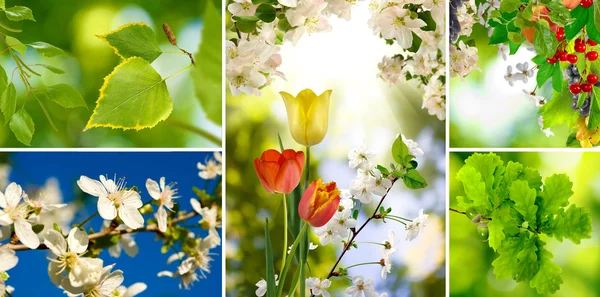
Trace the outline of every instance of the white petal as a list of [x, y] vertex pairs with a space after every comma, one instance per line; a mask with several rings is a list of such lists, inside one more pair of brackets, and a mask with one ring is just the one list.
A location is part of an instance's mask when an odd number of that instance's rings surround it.
[[5, 272], [11, 269], [16, 266], [18, 262], [18, 258], [16, 256], [15, 251], [6, 249], [0, 249], [0, 272]]
[[135, 229], [142, 228], [144, 225], [144, 219], [139, 212], [137, 208], [126, 205], [121, 205], [118, 209], [119, 216], [124, 223], [126, 225], [130, 228]]
[[143, 202], [141, 200], [139, 193], [135, 191], [129, 190], [123, 194], [122, 200], [122, 204], [127, 206], [136, 208], [137, 209], [142, 207], [143, 206]]
[[70, 251], [74, 252], [78, 254], [84, 253], [87, 249], [89, 242], [88, 235], [83, 231], [77, 228], [73, 228], [70, 232], [67, 239]]
[[103, 281], [102, 280], [100, 292], [104, 294], [104, 296], [110, 296], [115, 289], [121, 285], [124, 280], [123, 274], [121, 270], [117, 270], [113, 272]]
[[91, 179], [86, 176], [81, 176], [77, 183], [81, 190], [90, 195], [98, 197], [104, 196], [108, 194], [103, 184], [96, 180]]
[[131, 235], [123, 235], [121, 239], [122, 247], [126, 254], [131, 257], [135, 257], [139, 252], [139, 248], [136, 243], [134, 239]]
[[158, 222], [159, 230], [162, 232], [166, 232], [167, 228], [167, 212], [165, 208], [161, 206], [160, 206], [156, 214], [157, 224]]
[[157, 182], [149, 178], [148, 178], [146, 182], [146, 187], [150, 196], [155, 200], [161, 199], [160, 198], [161, 191]]
[[109, 254], [110, 256], [115, 258], [119, 258], [121, 253], [122, 247], [120, 243], [117, 243], [117, 244], [110, 247], [109, 250]]
[[48, 267], [47, 271], [50, 278], [52, 282], [56, 285], [60, 285], [64, 278], [61, 274], [59, 274], [60, 269], [59, 264], [53, 261], [50, 261]]
[[36, 249], [40, 244], [39, 239], [35, 232], [33, 232], [31, 224], [24, 219], [18, 219], [14, 224], [15, 232], [20, 240], [23, 244], [31, 249]]
[[199, 201], [191, 197], [190, 202], [194, 210], [195, 211], [199, 214], [202, 214], [202, 207]]
[[112, 220], [116, 217], [117, 213], [116, 208], [114, 205], [114, 203], [105, 196], [100, 196], [97, 203], [98, 210], [101, 217], [106, 220]]
[[0, 211], [0, 225], [5, 226], [9, 226], [13, 224], [14, 222], [10, 217], [9, 215], [5, 213], [1, 210]]
[[5, 193], [5, 197], [7, 206], [14, 206], [18, 205], [21, 200], [23, 192], [21, 186], [13, 182], [6, 188]]
[[147, 289], [147, 285], [144, 283], [139, 282], [130, 286], [127, 290], [123, 296], [124, 297], [133, 297], [143, 292]]
[[174, 277], [174, 273], [170, 271], [162, 271], [157, 274], [158, 277], [169, 277], [173, 278]]
[[44, 243], [56, 256], [60, 256], [66, 253], [67, 251], [67, 243], [64, 238], [62, 234], [61, 234], [57, 231], [53, 229], [46, 230], [46, 234], [44, 238]]
[[7, 207], [7, 203], [5, 195], [1, 192], [0, 193], [0, 208], [5, 208]]

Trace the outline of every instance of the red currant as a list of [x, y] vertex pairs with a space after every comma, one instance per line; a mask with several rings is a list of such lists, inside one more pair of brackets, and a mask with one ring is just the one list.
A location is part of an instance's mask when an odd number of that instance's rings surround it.
[[550, 57], [552, 58], [548, 58], [546, 59], [548, 63], [553, 64], [555, 64], [557, 62], [557, 58], [555, 57]]
[[590, 60], [591, 61], [595, 61], [598, 57], [598, 52], [594, 51], [589, 51], [591, 52], [586, 53], [586, 59]]
[[593, 3], [593, 0], [582, 0], [580, 4], [582, 7], [586, 8], [590, 7]]
[[567, 57], [568, 62], [572, 64], [575, 64], [577, 62], [578, 58], [577, 56], [573, 54], [569, 54]]
[[584, 43], [584, 39], [580, 38], [579, 38], [575, 40], [574, 44], [577, 45], [583, 43]]
[[591, 39], [588, 39], [587, 42], [588, 45], [592, 46], [596, 46], [597, 44], [598, 43]]
[[585, 92], [587, 93], [592, 91], [592, 85], [588, 83], [585, 83], [580, 86], [581, 91]]
[[570, 90], [572, 94], [576, 94], [575, 95], [580, 93], [581, 92], [581, 88], [580, 85], [575, 83], [576, 84], [571, 84], [569, 87]]
[[565, 62], [563, 61], [567, 61], [568, 54], [564, 51], [561, 51], [556, 54], [558, 55], [556, 55], [559, 60]]
[[564, 28], [560, 27], [562, 28], [558, 28], [558, 30], [556, 32], [556, 36], [557, 40], [561, 41], [562, 40], [563, 40], [565, 36], [564, 29]]
[[590, 84], [595, 84], [599, 81], [599, 77], [595, 74], [589, 74], [587, 77], [587, 82]]
[[582, 41], [578, 43], [574, 46], [576, 52], [582, 53], [586, 51], [586, 46], [584, 42]]

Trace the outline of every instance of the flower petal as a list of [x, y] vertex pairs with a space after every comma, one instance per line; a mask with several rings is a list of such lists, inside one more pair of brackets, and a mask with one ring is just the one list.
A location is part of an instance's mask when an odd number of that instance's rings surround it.
[[280, 164], [276, 162], [270, 161], [255, 161], [255, 168], [260, 181], [267, 191], [271, 193], [279, 191], [276, 187], [276, 180], [277, 174], [280, 168]]
[[5, 195], [1, 192], [0, 193], [0, 208], [5, 208], [7, 207], [7, 203]]
[[124, 297], [133, 297], [143, 292], [147, 289], [147, 285], [144, 283], [139, 282], [130, 286], [127, 290], [123, 296]]
[[14, 206], [18, 205], [21, 200], [23, 192], [22, 187], [17, 184], [13, 182], [6, 188], [5, 193], [5, 197], [7, 206]]
[[90, 195], [97, 197], [99, 197], [107, 195], [108, 193], [103, 185], [103, 184], [96, 180], [91, 179], [86, 176], [80, 176], [80, 178], [77, 182], [77, 183], [81, 190]]
[[67, 251], [67, 243], [64, 238], [62, 234], [57, 231], [53, 229], [48, 229], [44, 237], [44, 244], [49, 248], [51, 252], [57, 256], [64, 255]]
[[123, 195], [122, 200], [122, 204], [131, 207], [133, 207], [137, 209], [142, 207], [143, 205], [143, 201], [142, 203], [141, 198], [138, 192], [131, 190], [124, 192]]
[[139, 249], [133, 237], [134, 236], [128, 235], [129, 236], [123, 235], [121, 239], [121, 242], [123, 249], [127, 255], [131, 257], [135, 257], [139, 252]]
[[297, 159], [291, 159], [285, 161], [277, 173], [275, 183], [277, 191], [283, 193], [291, 193], [298, 185], [302, 176], [302, 165], [298, 163]]
[[144, 219], [140, 213], [137, 208], [126, 205], [121, 205], [118, 209], [118, 214], [124, 223], [126, 225], [130, 228], [135, 229], [142, 228], [144, 225]]
[[8, 226], [13, 224], [14, 222], [7, 213], [3, 212], [5, 211], [0, 210], [0, 225], [4, 226]]
[[7, 249], [0, 249], [0, 272], [5, 272], [11, 269], [16, 266], [18, 262], [18, 258], [16, 255], [15, 251]]
[[196, 213], [201, 214], [203, 213], [202, 207], [200, 203], [197, 199], [192, 198], [191, 197], [190, 202], [192, 206], [192, 207]]
[[17, 219], [14, 224], [15, 232], [20, 240], [23, 244], [31, 249], [36, 249], [40, 244], [39, 239], [36, 234], [32, 229], [31, 224], [24, 219]]
[[165, 208], [161, 206], [160, 206], [156, 214], [156, 217], [159, 229], [162, 232], [166, 232], [167, 228], [167, 213]]
[[97, 203], [97, 207], [100, 215], [103, 219], [108, 220], [112, 220], [116, 217], [117, 213], [116, 207], [115, 207], [114, 203], [105, 196], [100, 196]]
[[50, 279], [52, 283], [59, 286], [64, 278], [60, 273], [61, 268], [60, 267], [58, 263], [50, 260], [47, 270]]
[[108, 277], [101, 282], [101, 286], [100, 291], [102, 294], [102, 296], [110, 296], [114, 290], [122, 284], [124, 280], [123, 274], [121, 270], [117, 270], [113, 272], [108, 276]]
[[156, 200], [160, 199], [160, 195], [161, 193], [159, 185], [157, 182], [151, 179], [147, 179], [146, 183], [146, 187], [150, 196], [155, 200]]
[[84, 253], [87, 249], [89, 242], [88, 236], [86, 232], [81, 230], [77, 228], [73, 228], [70, 232], [67, 239], [68, 244], [70, 251], [80, 254]]

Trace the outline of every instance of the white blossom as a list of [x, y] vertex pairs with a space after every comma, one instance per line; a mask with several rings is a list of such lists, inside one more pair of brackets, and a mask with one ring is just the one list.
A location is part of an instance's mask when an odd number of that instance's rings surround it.
[[138, 282], [128, 287], [122, 286], [120, 286], [114, 291], [112, 296], [117, 297], [133, 297], [138, 295], [145, 291], [147, 289], [147, 285], [144, 283]]
[[359, 168], [369, 170], [371, 167], [371, 159], [376, 155], [371, 151], [369, 150], [366, 144], [363, 139], [362, 144], [357, 148], [352, 149], [348, 152], [349, 166], [351, 168]]
[[9, 185], [4, 193], [0, 193], [0, 219], [0, 225], [5, 226], [13, 225], [15, 234], [23, 244], [32, 249], [36, 249], [40, 243], [39, 239], [35, 232], [32, 230], [32, 226], [28, 219], [30, 212], [28, 209], [28, 205], [21, 202], [26, 194], [25, 194], [20, 186], [14, 182]]
[[403, 141], [406, 145], [411, 155], [418, 157], [423, 156], [424, 154], [423, 150], [420, 148], [419, 149], [418, 143], [411, 139], [406, 138], [403, 134], [401, 136]]
[[212, 237], [213, 247], [220, 244], [220, 237], [218, 233], [217, 228], [221, 228], [221, 222], [218, 218], [218, 208], [215, 204], [210, 207], [202, 207], [201, 203], [197, 200], [193, 198], [189, 200], [195, 212], [203, 216], [199, 224], [209, 231], [209, 233]]
[[390, 254], [384, 254], [383, 257], [380, 262], [382, 267], [381, 274], [381, 278], [385, 280], [387, 278], [387, 274], [391, 272], [392, 265], [391, 256]]
[[384, 39], [395, 39], [402, 48], [407, 49], [412, 45], [413, 35], [412, 37], [413, 30], [427, 25], [422, 19], [411, 19], [411, 11], [397, 6], [392, 6], [387, 8], [386, 8], [381, 12], [376, 21], [377, 25], [381, 28], [381, 33]]
[[165, 178], [161, 176], [160, 180], [160, 184], [155, 181], [151, 179], [147, 179], [146, 183], [146, 187], [150, 195], [154, 200], [158, 201], [159, 205], [158, 209], [155, 215], [159, 228], [160, 232], [167, 232], [167, 222], [168, 218], [167, 209], [171, 211], [175, 204], [173, 200], [180, 197], [177, 194], [177, 189], [175, 189], [173, 183], [167, 185], [165, 182]]
[[[15, 251], [7, 249], [0, 249], [0, 273], [5, 273], [16, 266], [18, 262], [18, 258], [16, 255]], [[9, 290], [5, 283], [4, 279], [0, 276], [0, 296], [4, 296], [4, 294]]]
[[258, 5], [253, 4], [251, 0], [233, 0], [233, 2], [227, 6], [228, 11], [233, 15], [231, 16], [250, 16], [254, 15], [258, 6]]
[[416, 218], [411, 222], [407, 223], [406, 228], [407, 233], [406, 234], [406, 240], [410, 241], [414, 239], [418, 236], [419, 232], [423, 230], [426, 226], [428, 222], [428, 215], [423, 213], [423, 209], [422, 208], [419, 212], [419, 216]]
[[330, 293], [325, 289], [328, 289], [331, 285], [331, 281], [327, 279], [322, 280], [318, 278], [312, 277], [311, 278], [307, 278], [305, 282], [307, 288], [310, 289], [312, 294], [316, 296], [330, 297]]
[[199, 176], [203, 179], [208, 180], [216, 178], [218, 176], [222, 175], [222, 161], [221, 154], [215, 151], [214, 155], [214, 159], [210, 159], [205, 164], [198, 162], [197, 166], [200, 171]]
[[348, 287], [345, 292], [349, 295], [353, 297], [358, 297], [362, 296], [367, 297], [379, 297], [379, 294], [375, 290], [373, 285], [375, 281], [371, 278], [365, 281], [363, 276], [354, 276], [352, 279], [353, 286]]
[[404, 80], [406, 73], [404, 68], [405, 62], [402, 58], [398, 56], [394, 57], [390, 57], [384, 56], [382, 60], [378, 65], [380, 71], [378, 75], [382, 80], [390, 85], [396, 85], [400, 83]]

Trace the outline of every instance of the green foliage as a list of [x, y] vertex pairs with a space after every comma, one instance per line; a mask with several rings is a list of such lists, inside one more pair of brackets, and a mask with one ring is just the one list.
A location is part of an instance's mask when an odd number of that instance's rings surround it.
[[386, 167], [379, 165], [378, 168], [385, 177], [390, 174], [398, 178], [402, 178], [406, 187], [410, 189], [419, 189], [427, 187], [427, 182], [416, 169], [418, 165], [414, 159], [415, 157], [411, 155], [408, 147], [403, 140], [401, 135], [398, 135], [393, 144], [391, 150], [392, 155], [394, 160], [399, 164], [398, 168], [392, 163], [392, 170], [388, 170]]
[[139, 57], [133, 57], [124, 61], [114, 69], [114, 71], [105, 78], [96, 107], [85, 129], [97, 127], [106, 127], [137, 130], [145, 128], [154, 127], [157, 123], [166, 119], [172, 111], [172, 102], [165, 81], [154, 69], [147, 60]]
[[56, 84], [58, 85], [45, 86], [32, 90], [32, 94], [38, 98], [40, 97], [44, 97], [66, 108], [85, 107], [87, 108], [86, 104], [81, 95], [76, 89], [68, 85], [64, 84]]
[[29, 8], [22, 6], [12, 6], [14, 7], [7, 8], [3, 8], [4, 11], [7, 18], [11, 21], [15, 21], [28, 20], [35, 21], [35, 19], [32, 12]]
[[23, 55], [25, 55], [26, 49], [26, 47], [22, 42], [15, 38], [11, 36], [6, 36], [6, 40], [5, 38], [7, 44], [10, 48], [15, 50]]
[[5, 119], [5, 123], [8, 124], [16, 110], [16, 90], [13, 83], [10, 83], [5, 89], [2, 95], [2, 101], [0, 104], [1, 109]]
[[66, 55], [64, 51], [61, 49], [57, 47], [47, 43], [43, 42], [35, 42], [28, 45], [32, 47], [33, 48], [40, 54], [47, 57], [61, 56]]
[[579, 113], [571, 108], [572, 100], [572, 96], [567, 85], [569, 81], [563, 81], [562, 86], [562, 92], [553, 92], [552, 98], [543, 106], [539, 109], [539, 113], [543, 118], [544, 128], [547, 128], [567, 123], [572, 126], [579, 115]]
[[29, 145], [32, 139], [35, 130], [34, 125], [35, 127], [33, 120], [23, 106], [12, 117], [10, 121], [10, 127], [13, 132], [18, 140], [24, 144]]
[[107, 34], [97, 36], [100, 38], [108, 42], [117, 55], [125, 59], [133, 57], [139, 57], [144, 59], [151, 63], [161, 55], [162, 51], [157, 43], [155, 35], [151, 28], [147, 24], [139, 22], [141, 23], [131, 23], [124, 25], [117, 29]]
[[537, 53], [548, 58], [554, 56], [557, 46], [558, 41], [557, 40], [554, 32], [550, 30], [547, 22], [543, 20], [539, 20], [534, 27], [535, 28], [534, 39], [534, 47]]
[[463, 185], [466, 197], [457, 197], [460, 207], [467, 209], [474, 208], [481, 216], [481, 222], [486, 222], [489, 229], [489, 244], [499, 255], [493, 262], [494, 272], [498, 279], [511, 278], [518, 282], [527, 282], [541, 294], [555, 293], [562, 283], [560, 267], [551, 261], [553, 255], [544, 248], [545, 243], [542, 235], [552, 236], [561, 242], [565, 237], [578, 245], [582, 239], [591, 238], [592, 229], [590, 212], [569, 203], [569, 199], [572, 195], [572, 183], [565, 174], [556, 174], [546, 178], [542, 186], [540, 174], [535, 170], [511, 161], [505, 166], [500, 158], [493, 153], [485, 154], [475, 153], [465, 161], [465, 165], [457, 172], [457, 178]]

